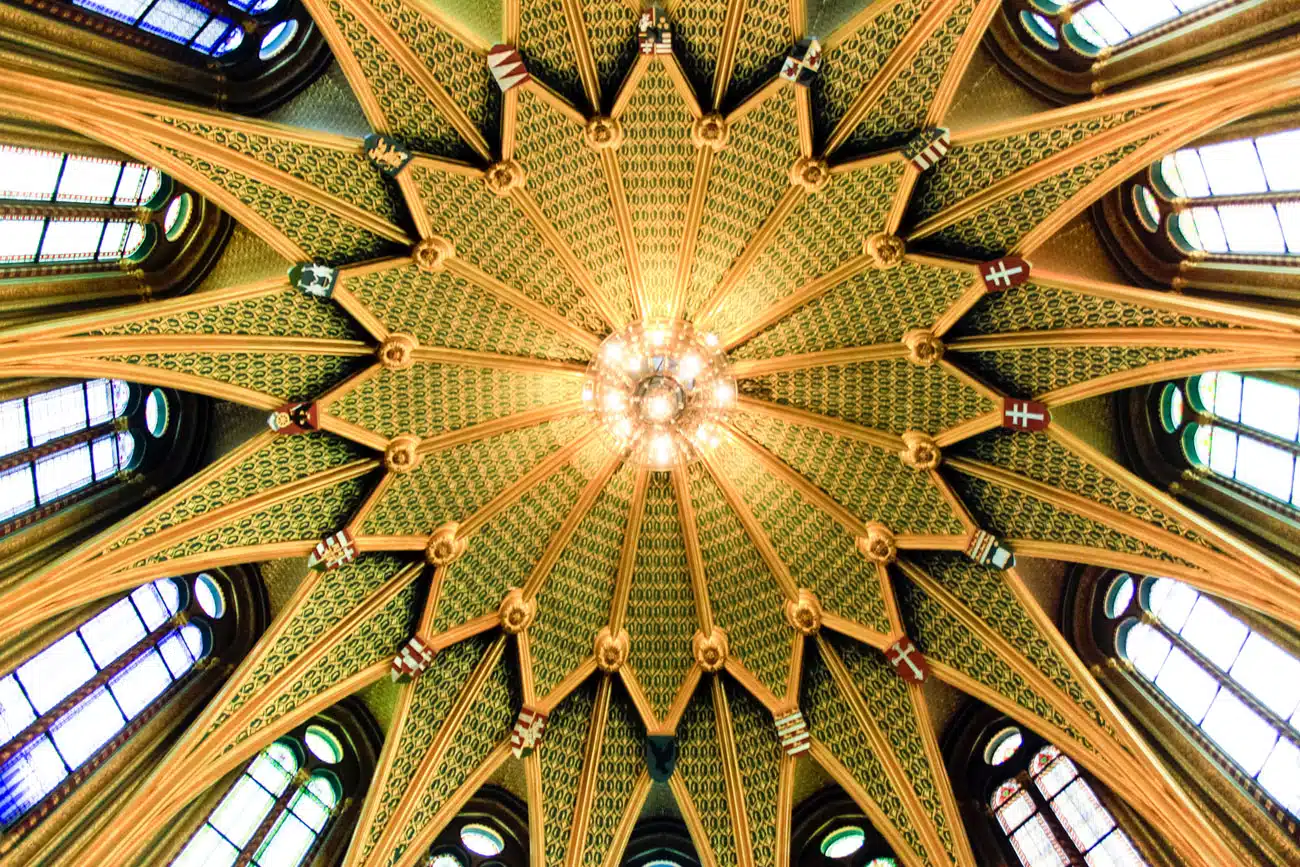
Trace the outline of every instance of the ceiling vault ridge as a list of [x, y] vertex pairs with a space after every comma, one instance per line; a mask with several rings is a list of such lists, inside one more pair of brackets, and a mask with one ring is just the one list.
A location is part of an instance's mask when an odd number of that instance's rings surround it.
[[[373, 132], [364, 140], [46, 78], [5, 60], [0, 112], [59, 125], [138, 158], [223, 210], [268, 246], [288, 273], [161, 300], [38, 320], [0, 332], [0, 377], [106, 378], [190, 392], [271, 414], [268, 425], [111, 526], [0, 590], [0, 641], [159, 578], [244, 563], [296, 559], [303, 576], [262, 635], [162, 760], [77, 857], [105, 867], [130, 867], [200, 793], [329, 706], [391, 677], [392, 718], [342, 862], [345, 867], [417, 867], [485, 784], [504, 784], [527, 797], [527, 854], [534, 867], [618, 867], [646, 807], [661, 810], [670, 795], [703, 867], [792, 867], [796, 790], [823, 772], [852, 799], [905, 867], [976, 867], [935, 728], [953, 689], [1048, 739], [1137, 811], [1153, 816], [1181, 864], [1204, 867], [1236, 862], [1215, 823], [1196, 807], [1040, 605], [1008, 553], [1172, 577], [1300, 629], [1300, 573], [1124, 467], [1047, 410], [1171, 378], [1300, 367], [1300, 315], [1128, 285], [1027, 261], [1107, 191], [1207, 131], [1300, 97], [1300, 48], [997, 121], [952, 118], [1000, 0], [879, 0], [821, 34], [805, 0], [503, 0], [498, 45], [434, 0], [304, 0]], [[671, 453], [649, 447], [666, 423], [679, 424]], [[1039, 426], [1009, 416], [1016, 404], [1034, 404]], [[685, 413], [701, 393], [708, 412]]]

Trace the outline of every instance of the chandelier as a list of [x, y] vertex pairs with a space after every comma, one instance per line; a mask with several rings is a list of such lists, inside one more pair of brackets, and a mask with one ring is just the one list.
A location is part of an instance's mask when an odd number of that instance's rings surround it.
[[612, 447], [627, 454], [627, 461], [653, 469], [665, 469], [695, 460], [719, 443], [722, 421], [735, 400], [737, 389], [715, 335], [697, 332], [688, 321], [647, 320], [632, 323], [604, 340], [589, 366], [582, 401], [600, 423]]

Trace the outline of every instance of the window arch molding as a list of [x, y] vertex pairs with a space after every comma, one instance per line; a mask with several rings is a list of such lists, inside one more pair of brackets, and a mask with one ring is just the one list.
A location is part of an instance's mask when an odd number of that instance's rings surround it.
[[104, 147], [70, 136], [46, 136], [39, 131], [12, 124], [0, 128], [0, 228], [5, 237], [0, 243], [0, 281], [8, 285], [0, 306], [0, 320], [16, 323], [59, 312], [72, 312], [95, 306], [183, 294], [198, 285], [216, 264], [233, 230], [234, 221], [211, 203], [164, 174]]
[[[1046, 749], [1056, 749], [1043, 738], [992, 708], [972, 700], [964, 703], [948, 722], [940, 744], [957, 801], [977, 862], [988, 867], [1023, 867], [991, 804], [1001, 785], [1019, 775], [1027, 779], [1035, 774], [1034, 758]], [[1098, 846], [1111, 834], [1121, 834], [1136, 847], [1141, 857], [1150, 865], [1174, 865], [1172, 859], [1160, 857], [1165, 846], [1135, 812], [1088, 775], [1086, 771], [1071, 763], [1078, 777], [1114, 821], [1114, 828], [1099, 837]], [[1070, 846], [1068, 832], [1032, 781], [1025, 786], [1035, 801], [1035, 816], [1043, 815], [1053, 834]], [[1019, 736], [1010, 749], [997, 750], [1011, 732]], [[1072, 777], [1053, 798], [1057, 798], [1075, 782]]]
[[813, 793], [795, 806], [791, 831], [791, 864], [803, 867], [897, 867], [901, 862], [858, 805], [839, 786], [831, 785]]
[[[1131, 176], [1095, 204], [1092, 211], [1101, 239], [1127, 277], [1143, 285], [1240, 300], [1243, 295], [1250, 300], [1272, 304], [1293, 304], [1300, 296], [1300, 229], [1294, 212], [1300, 209], [1300, 185], [1290, 175], [1288, 136], [1300, 134], [1300, 110], [1288, 108], [1257, 115], [1215, 130]], [[1220, 196], [1197, 176], [1194, 189], [1187, 189], [1179, 176], [1168, 177], [1167, 163], [1176, 165], [1176, 155], [1227, 146], [1243, 147], [1258, 141], [1264, 174], [1256, 176], [1254, 185], [1240, 185]], [[1277, 208], [1276, 224], [1262, 226], [1264, 231], [1223, 236], [1227, 224], [1220, 226], [1218, 215], [1211, 217], [1213, 237], [1201, 238], [1196, 230], [1198, 212], [1245, 206], [1257, 210], [1262, 206]], [[1238, 246], [1242, 236], [1268, 238], [1267, 253]], [[1235, 153], [1224, 155], [1231, 162], [1240, 162]], [[1280, 166], [1286, 176], [1275, 177]]]
[[[33, 61], [62, 70], [75, 79], [200, 104], [219, 104], [241, 114], [260, 115], [269, 112], [309, 86], [333, 61], [327, 43], [299, 0], [152, 0], [142, 3], [113, 0], [0, 0], [0, 26], [25, 38], [13, 50]], [[278, 25], [291, 23], [287, 40]]]
[[358, 698], [350, 697], [278, 736], [252, 760], [229, 775], [189, 809], [190, 819], [157, 843], [150, 855], [150, 864], [173, 865], [204, 863], [204, 854], [225, 853], [227, 857], [266, 858], [266, 863], [307, 865], [330, 865], [338, 863], [347, 847], [374, 772], [383, 735], [373, 717]]
[[[202, 660], [177, 676], [142, 708], [132, 703], [130, 690], [114, 700], [131, 718], [65, 776], [53, 782], [52, 788], [0, 829], [0, 852], [16, 863], [65, 858], [74, 864], [79, 847], [94, 834], [95, 821], [105, 805], [115, 803], [164, 755], [169, 745], [209, 700], [263, 632], [270, 619], [268, 596], [256, 566], [234, 566], [157, 581], [174, 585], [176, 613], [155, 628], [157, 614], [132, 599], [153, 585], [103, 599], [40, 629], [17, 645], [7, 646], [0, 660], [0, 683], [19, 682], [39, 654], [67, 644], [83, 648], [98, 670], [86, 684], [70, 684], [74, 696], [94, 687], [96, 695], [104, 691], [98, 682], [145, 685], [151, 681], [142, 672], [161, 669], [157, 653], [171, 672], [179, 659], [161, 643], [150, 643], [150, 637], [172, 629], [175, 622], [202, 628]], [[128, 647], [95, 623], [116, 623], [130, 612], [120, 610], [125, 604], [144, 620], [137, 633], [155, 627]], [[34, 724], [38, 738], [50, 739], [50, 727], [42, 715]], [[111, 661], [97, 657], [99, 647], [111, 647], [119, 654]], [[3, 802], [10, 805], [12, 774], [5, 773]], [[222, 601], [219, 616], [209, 613], [210, 592]], [[65, 745], [54, 734], [52, 742], [61, 752]], [[53, 717], [61, 712], [57, 705], [44, 713]], [[200, 581], [209, 589], [202, 594], [195, 589]], [[11, 689], [0, 700], [15, 700]], [[103, 721], [97, 716], [90, 720], [97, 726]]]
[[505, 788], [490, 784], [484, 786], [468, 799], [457, 815], [437, 836], [427, 852], [427, 863], [432, 867], [529, 867], [529, 839], [527, 807], [524, 801]]
[[[1229, 52], [1269, 45], [1279, 31], [1294, 25], [1294, 10], [1286, 0], [1170, 0], [1128, 7], [1113, 0], [1008, 0], [993, 17], [985, 43], [1001, 66], [1038, 94], [1056, 103], [1075, 102], [1168, 72], [1185, 70]], [[1105, 7], [1118, 8], [1118, 17]]]
[[[1278, 806], [1253, 777], [1242, 770], [1165, 695], [1118, 652], [1123, 630], [1151, 615], [1144, 613], [1149, 598], [1142, 591], [1151, 576], [1131, 575], [1133, 592], [1116, 592], [1127, 572], [1077, 564], [1066, 575], [1061, 604], [1062, 631], [1101, 685], [1139, 730], [1176, 782], [1202, 810], [1215, 817], [1245, 862], [1283, 867], [1300, 861], [1297, 818]], [[1212, 599], [1226, 613], [1294, 657], [1300, 658], [1300, 634], [1227, 600]]]

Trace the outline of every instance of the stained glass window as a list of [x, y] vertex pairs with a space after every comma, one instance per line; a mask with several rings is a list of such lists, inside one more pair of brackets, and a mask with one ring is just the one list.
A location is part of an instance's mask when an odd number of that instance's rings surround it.
[[302, 767], [300, 745], [278, 740], [255, 758], [172, 862], [170, 867], [231, 867], [243, 854], [254, 867], [298, 867], [305, 862], [338, 806], [341, 795], [337, 781], [326, 772], [318, 771], [308, 774]]
[[1209, 4], [1212, 0], [1096, 0], [1074, 11], [1070, 20], [1072, 30], [1090, 45], [1099, 49], [1106, 46], [1117, 46], [1135, 36], [1189, 12]]
[[[181, 592], [173, 579], [163, 579], [139, 588], [93, 617], [75, 631], [59, 639], [0, 680], [0, 743], [13, 744], [16, 738], [24, 744], [0, 769], [0, 827], [9, 827], [106, 745], [124, 726], [151, 706], [170, 685], [181, 678], [204, 653], [204, 640], [198, 625], [177, 625], [154, 640], [144, 641], [167, 624], [180, 608]], [[127, 663], [115, 672], [104, 672], [126, 656]], [[85, 693], [77, 702], [71, 698], [78, 690]]]
[[[1082, 857], [1089, 867], [1145, 867], [1145, 863], [1125, 833], [1117, 825], [1089, 785], [1081, 778], [1075, 765], [1055, 747], [1047, 745], [1031, 758], [1027, 770], [1033, 789], [1027, 789], [1015, 780], [1008, 780], [996, 789], [990, 803], [999, 824], [1024, 867], [1069, 867], [1072, 852]], [[1056, 827], [1060, 828], [1064, 836], [1057, 835]], [[1051, 821], [1044, 810], [1051, 810]]]
[[243, 31], [230, 18], [213, 13], [205, 6], [193, 0], [73, 0], [77, 5], [180, 44], [206, 55], [219, 57], [232, 51], [242, 43]]
[[56, 210], [44, 215], [36, 213], [0, 219], [0, 264], [24, 264], [46, 262], [113, 262], [135, 253], [144, 241], [145, 231], [128, 209], [145, 205], [158, 193], [163, 177], [156, 170], [134, 162], [79, 156], [20, 147], [0, 146], [0, 198], [30, 203], [62, 203], [106, 206], [123, 209], [121, 219], [61, 217]]
[[1155, 617], [1157, 623], [1130, 622], [1121, 632], [1121, 650], [1138, 672], [1172, 701], [1191, 723], [1201, 729], [1244, 773], [1255, 778], [1280, 806], [1300, 817], [1300, 661], [1226, 611], [1221, 605], [1187, 585], [1169, 578], [1153, 578], [1144, 582], [1144, 607]]
[[1300, 129], [1182, 149], [1161, 159], [1156, 173], [1173, 199], [1173, 227], [1177, 240], [1186, 248], [1216, 254], [1257, 254], [1300, 255], [1300, 165], [1294, 157], [1300, 146]]
[[[111, 478], [133, 465], [136, 447], [136, 434], [109, 423], [125, 414], [131, 394], [130, 386], [119, 380], [98, 379], [0, 403], [0, 520], [11, 518], [38, 507], [53, 503], [63, 496]], [[49, 452], [39, 447], [65, 437], [69, 438], [66, 447]]]
[[[1182, 435], [1184, 453], [1192, 463], [1291, 507], [1300, 506], [1300, 475], [1296, 471], [1296, 461], [1300, 454], [1300, 389], [1256, 377], [1221, 371], [1201, 375], [1181, 384], [1172, 384], [1165, 389], [1179, 394], [1175, 400], [1168, 393], [1162, 401], [1161, 422], [1165, 430]], [[1190, 405], [1197, 415], [1188, 417], [1183, 404]]]

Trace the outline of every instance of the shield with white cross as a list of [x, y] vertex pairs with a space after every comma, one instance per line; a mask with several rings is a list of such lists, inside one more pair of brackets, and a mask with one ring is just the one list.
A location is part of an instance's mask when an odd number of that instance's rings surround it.
[[898, 676], [909, 683], [920, 684], [926, 680], [930, 671], [925, 657], [907, 635], [901, 635], [886, 649], [885, 653], [887, 660]]
[[1019, 257], [1009, 256], [982, 263], [979, 267], [981, 277], [987, 292], [999, 292], [1023, 284], [1029, 280], [1031, 266], [1028, 261]]
[[1032, 431], [1040, 431], [1046, 429], [1051, 423], [1051, 414], [1045, 404], [1033, 401], [1008, 397], [1003, 399], [1001, 427], [1015, 430]]

